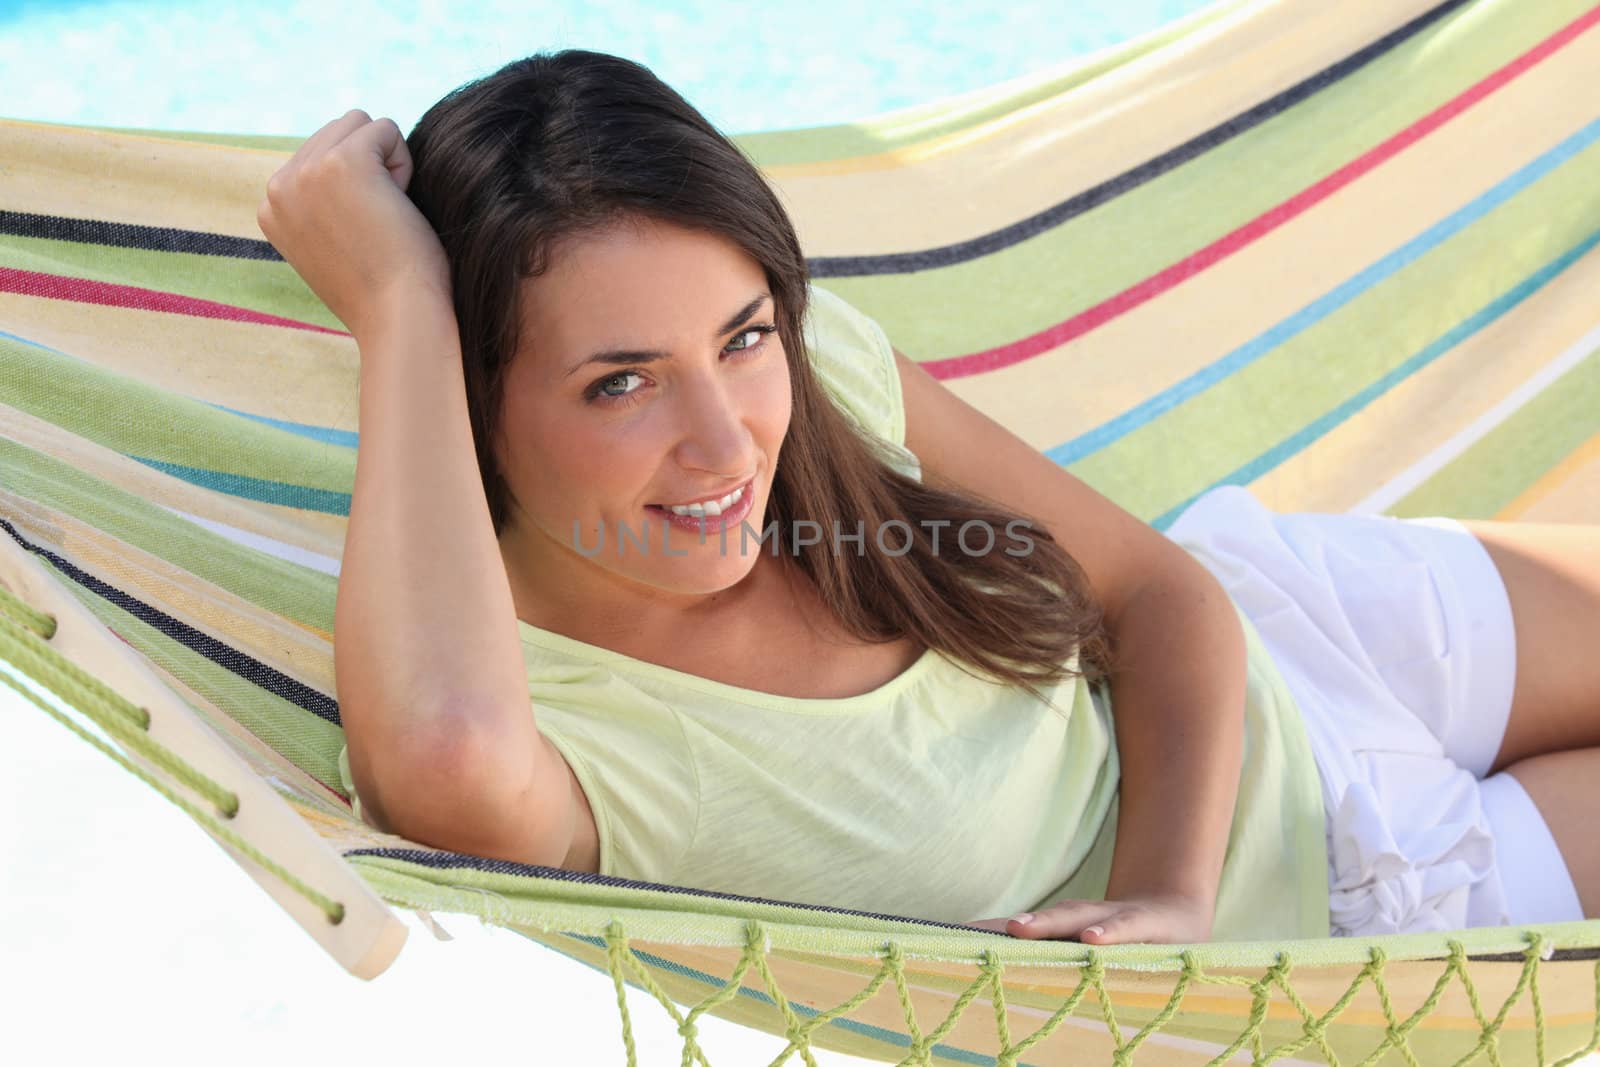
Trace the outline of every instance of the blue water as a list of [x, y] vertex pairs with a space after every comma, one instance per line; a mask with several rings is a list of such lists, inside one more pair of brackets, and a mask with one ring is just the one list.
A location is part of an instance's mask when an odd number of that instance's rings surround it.
[[729, 133], [850, 121], [1055, 68], [1207, 6], [1210, 0], [1068, 0], [958, 5], [917, 0], [819, 0], [758, 5], [712, 0], [648, 4], [626, 0], [493, 2], [330, 0], [100, 2], [85, 0], [0, 0], [0, 117], [99, 125], [304, 135], [353, 106], [394, 119], [407, 130], [431, 103], [462, 82], [530, 52], [580, 46], [643, 62]]

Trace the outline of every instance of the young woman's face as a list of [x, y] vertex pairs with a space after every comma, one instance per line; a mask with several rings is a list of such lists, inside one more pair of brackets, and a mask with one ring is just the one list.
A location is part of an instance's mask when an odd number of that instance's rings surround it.
[[[773, 549], [757, 541], [790, 416], [791, 382], [765, 272], [740, 247], [720, 235], [650, 220], [634, 220], [563, 244], [554, 251], [547, 272], [522, 284], [520, 348], [508, 368], [497, 456], [514, 500], [509, 516], [520, 549], [534, 567], [604, 568], [610, 576], [678, 595], [725, 590], [747, 575], [761, 552]], [[709, 501], [702, 516], [675, 517], [669, 509]]]

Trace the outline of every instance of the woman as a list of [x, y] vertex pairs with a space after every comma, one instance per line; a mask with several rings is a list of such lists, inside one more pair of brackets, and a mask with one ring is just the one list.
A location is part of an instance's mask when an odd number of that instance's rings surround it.
[[875, 324], [808, 280], [793, 226], [759, 172], [685, 101], [637, 63], [570, 50], [515, 62], [444, 97], [404, 141], [394, 122], [354, 111], [320, 129], [268, 183], [261, 229], [359, 342], [361, 441], [336, 613], [336, 663], [350, 784], [368, 821], [423, 843], [512, 861], [958, 922], [1031, 908], [1033, 916], [969, 920], [1012, 935], [1113, 943], [1370, 933], [1600, 915], [1600, 851], [1576, 823], [1600, 795], [1600, 664], [1580, 653], [1600, 622], [1600, 529], [1269, 514], [1240, 489], [1207, 494], [1163, 537], [948, 392], [890, 345]]

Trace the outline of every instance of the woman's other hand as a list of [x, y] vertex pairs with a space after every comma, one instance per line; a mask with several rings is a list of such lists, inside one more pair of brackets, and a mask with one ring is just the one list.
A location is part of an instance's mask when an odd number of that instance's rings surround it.
[[450, 292], [448, 261], [439, 238], [417, 207], [403, 194], [414, 171], [411, 157], [398, 125], [389, 118], [374, 120], [362, 110], [353, 110], [316, 131], [269, 180], [256, 217], [264, 235], [359, 341], [380, 309], [422, 288], [442, 295], [448, 303]]
[[970, 921], [966, 924], [1025, 939], [1078, 940], [1085, 944], [1102, 945], [1133, 943], [1189, 944], [1210, 941], [1215, 904], [1201, 899], [1173, 895], [1111, 901], [1099, 900], [1065, 900], [1032, 913], [1030, 921], [1021, 922], [1019, 917]]

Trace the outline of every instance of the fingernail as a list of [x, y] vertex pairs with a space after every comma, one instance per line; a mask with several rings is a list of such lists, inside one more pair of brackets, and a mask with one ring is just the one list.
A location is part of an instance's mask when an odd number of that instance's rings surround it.
[[1014, 916], [1012, 921], [1022, 924], [1026, 924], [1032, 921], [1034, 917], [1032, 913], [1023, 913]]
[[1091, 934], [1097, 936], [1103, 936], [1104, 932], [1103, 928], [1099, 926], [1091, 926], [1082, 931], [1086, 934]]

